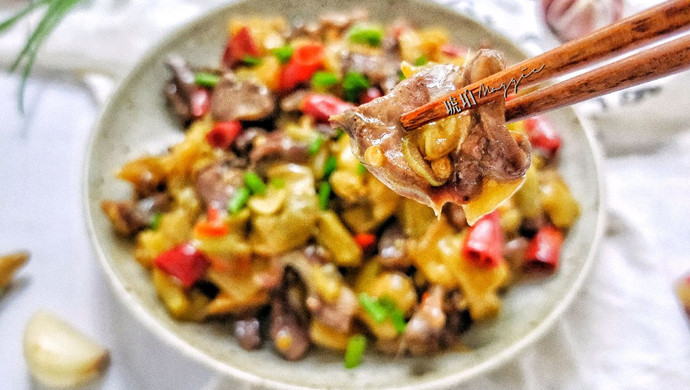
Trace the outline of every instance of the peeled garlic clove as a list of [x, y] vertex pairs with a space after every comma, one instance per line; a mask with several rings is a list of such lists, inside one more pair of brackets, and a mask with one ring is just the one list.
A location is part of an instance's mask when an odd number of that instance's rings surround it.
[[0, 256], [0, 290], [1, 290], [8, 286], [12, 280], [14, 273], [26, 263], [30, 256], [29, 252], [23, 251], [19, 251], [6, 255]]
[[97, 377], [107, 365], [109, 360], [108, 351], [100, 345], [53, 314], [45, 311], [40, 311], [33, 315], [28, 322], [24, 335], [24, 356], [32, 376], [45, 386], [54, 387], [70, 387], [82, 384]]
[[542, 8], [545, 21], [549, 27], [558, 37], [561, 41], [568, 41], [580, 37], [612, 23], [620, 19], [622, 15], [623, 5], [623, 0], [542, 0]]

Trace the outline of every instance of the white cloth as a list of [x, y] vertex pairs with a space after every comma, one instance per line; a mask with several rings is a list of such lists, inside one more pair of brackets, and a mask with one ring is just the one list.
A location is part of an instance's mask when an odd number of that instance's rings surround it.
[[[102, 380], [91, 385], [88, 389], [230, 389], [209, 369], [178, 355], [128, 314], [112, 296], [95, 260], [83, 222], [80, 187], [85, 143], [102, 102], [112, 88], [111, 78], [119, 80], [147, 48], [174, 28], [224, 1], [178, 0], [92, 0], [74, 11], [47, 41], [38, 60], [35, 76], [28, 84], [24, 117], [16, 110], [17, 75], [0, 74], [0, 253], [27, 247], [33, 257], [10, 290], [0, 298], [0, 389], [34, 389], [22, 356], [22, 334], [28, 318], [39, 308], [48, 308], [105, 344], [112, 353], [112, 363]], [[463, 386], [468, 389], [690, 389], [690, 334], [687, 321], [673, 293], [673, 282], [690, 268], [690, 109], [686, 92], [690, 84], [690, 73], [634, 93], [618, 94], [605, 100], [608, 110], [589, 110], [603, 145], [610, 220], [609, 230], [591, 274], [575, 302], [550, 333], [506, 365]], [[446, 4], [473, 15], [518, 40], [533, 52], [558, 44], [539, 22], [537, 1], [462, 1], [444, 0]], [[0, 38], [0, 64], [10, 63], [26, 37], [29, 25], [23, 24]], [[0, 17], [6, 16], [25, 2], [13, 1], [0, 4]], [[651, 4], [640, 0], [626, 3], [627, 14]], [[637, 104], [632, 98], [645, 93], [647, 98]], [[521, 25], [512, 22], [520, 14]]]

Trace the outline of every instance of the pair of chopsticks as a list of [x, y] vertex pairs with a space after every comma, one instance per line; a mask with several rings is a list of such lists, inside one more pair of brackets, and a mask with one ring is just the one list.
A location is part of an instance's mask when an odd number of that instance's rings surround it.
[[[427, 123], [460, 113], [497, 98], [507, 89], [509, 93], [517, 91], [517, 85], [522, 88], [571, 72], [675, 35], [690, 29], [690, 0], [677, 0], [666, 2], [620, 21], [579, 39], [567, 43], [533, 58], [524, 61], [428, 103], [401, 116], [401, 123], [406, 130], [411, 130]], [[643, 51], [620, 60], [528, 94], [515, 97], [506, 102], [506, 121], [516, 121], [544, 112], [583, 101], [669, 75], [690, 67], [690, 34]]]

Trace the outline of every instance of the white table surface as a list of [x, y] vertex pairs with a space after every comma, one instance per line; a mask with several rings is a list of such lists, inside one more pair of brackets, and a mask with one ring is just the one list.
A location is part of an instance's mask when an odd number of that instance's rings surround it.
[[[0, 389], [40, 389], [30, 378], [22, 355], [21, 338], [28, 318], [39, 309], [51, 310], [108, 347], [113, 361], [102, 379], [85, 387], [89, 389], [231, 389], [209, 369], [179, 356], [130, 316], [112, 295], [99, 268], [84, 226], [80, 188], [85, 144], [110, 83], [101, 76], [82, 77], [90, 69], [119, 78], [143, 51], [169, 30], [221, 1], [140, 1], [94, 0], [70, 16], [40, 56], [36, 76], [29, 82], [26, 99], [27, 112], [22, 116], [15, 107], [19, 77], [0, 72], [0, 254], [26, 247], [33, 257], [4, 296], [0, 296]], [[690, 327], [673, 293], [673, 282], [690, 269], [690, 96], [690, 73], [659, 84], [643, 102], [591, 113], [606, 156], [604, 173], [608, 191], [609, 230], [591, 274], [578, 297], [552, 331], [505, 366], [468, 383], [466, 389], [690, 389]], [[8, 63], [26, 34], [20, 30], [0, 39], [0, 63]], [[487, 7], [517, 7], [513, 2], [497, 0], [478, 7], [485, 16]], [[0, 2], [0, 16], [5, 15], [21, 1]], [[498, 20], [506, 13], [497, 8], [490, 15]], [[462, 10], [473, 5], [470, 0], [455, 5]], [[627, 100], [630, 95], [619, 95], [606, 101]], [[101, 49], [106, 41], [111, 51]]]

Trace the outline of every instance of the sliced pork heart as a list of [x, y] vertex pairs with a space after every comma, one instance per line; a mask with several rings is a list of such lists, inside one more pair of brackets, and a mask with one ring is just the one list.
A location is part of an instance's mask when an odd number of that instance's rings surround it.
[[[400, 122], [400, 116], [446, 94], [503, 69], [505, 65], [501, 54], [497, 51], [482, 49], [469, 62], [466, 68], [450, 65], [435, 65], [426, 67], [401, 82], [388, 94], [371, 102], [331, 117], [331, 125], [345, 129], [350, 134], [353, 152], [377, 178], [397, 193], [432, 207], [438, 214], [445, 203], [465, 204], [479, 196], [487, 179], [500, 183], [522, 178], [530, 164], [530, 146], [526, 138], [520, 134], [512, 134], [505, 127], [505, 103], [502, 97], [469, 111], [469, 119], [456, 117], [427, 126], [446, 126], [451, 122], [455, 133], [452, 138], [457, 141], [439, 157], [419, 149], [426, 127], [409, 132], [405, 131]], [[440, 170], [447, 174], [437, 177], [435, 163], [442, 164]], [[431, 143], [443, 143], [442, 139], [432, 138]]]

